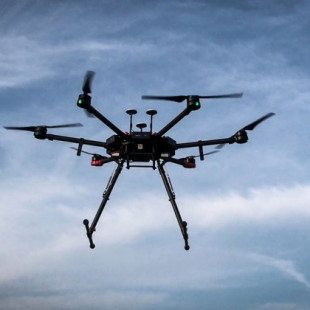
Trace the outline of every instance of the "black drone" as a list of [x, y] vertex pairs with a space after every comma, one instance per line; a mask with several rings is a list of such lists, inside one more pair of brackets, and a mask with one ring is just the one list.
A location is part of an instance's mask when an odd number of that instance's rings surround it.
[[[113, 162], [117, 164], [116, 168], [109, 180], [103, 195], [103, 199], [93, 220], [90, 226], [87, 218], [83, 221], [90, 244], [90, 248], [96, 248], [92, 238], [98, 222], [115, 184], [125, 163], [127, 169], [135, 167], [145, 167], [154, 169], [158, 169], [168, 195], [183, 237], [185, 242], [185, 250], [189, 250], [187, 226], [187, 222], [182, 219], [175, 200], [175, 196], [170, 179], [164, 168], [165, 163], [172, 163], [183, 166], [185, 168], [196, 168], [195, 159], [197, 157], [204, 161], [204, 156], [217, 152], [216, 150], [204, 154], [203, 147], [213, 145], [219, 148], [226, 144], [231, 144], [235, 143], [242, 144], [248, 141], [247, 131], [252, 130], [263, 121], [275, 114], [269, 113], [237, 131], [235, 134], [227, 138], [208, 140], [200, 140], [192, 142], [178, 143], [170, 137], [165, 135], [170, 129], [193, 111], [199, 110], [201, 106], [200, 99], [240, 98], [244, 94], [238, 93], [208, 96], [191, 95], [169, 96], [142, 96], [142, 99], [151, 100], [166, 100], [180, 102], [186, 101], [186, 108], [180, 113], [165, 126], [157, 132], [153, 132], [153, 116], [157, 114], [157, 111], [152, 109], [146, 112], [150, 117], [150, 123], [149, 130], [143, 131], [148, 125], [145, 123], [139, 123], [135, 126], [140, 130], [136, 131], [133, 130], [132, 118], [138, 112], [134, 109], [130, 109], [125, 112], [130, 116], [130, 123], [129, 132], [124, 132], [121, 130], [98, 111], [91, 105], [91, 85], [95, 73], [92, 71], [88, 71], [85, 76], [82, 90], [84, 94], [80, 94], [77, 101], [77, 106], [85, 110], [88, 115], [97, 118], [115, 133], [104, 142], [72, 137], [51, 134], [47, 132], [48, 129], [70, 127], [78, 127], [83, 125], [79, 123], [51, 126], [3, 127], [7, 129], [30, 131], [34, 133], [34, 137], [42, 140], [46, 139], [76, 143], [79, 147], [75, 148], [79, 157], [82, 152], [92, 155], [91, 166], [101, 166], [108, 163]], [[199, 152], [199, 156], [189, 156], [182, 158], [175, 158], [176, 151], [180, 149], [189, 148], [197, 147]], [[86, 152], [82, 150], [84, 145], [100, 147], [106, 150], [107, 156]]]

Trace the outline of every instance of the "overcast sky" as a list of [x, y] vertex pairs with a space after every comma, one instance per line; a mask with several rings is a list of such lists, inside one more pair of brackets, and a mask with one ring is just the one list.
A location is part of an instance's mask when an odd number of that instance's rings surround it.
[[[8, 310], [23, 309], [93, 309], [126, 309], [301, 310], [310, 309], [310, 194], [309, 123], [310, 101], [309, 21], [310, 3], [302, 0], [238, 1], [231, 0], [83, 1], [0, 1], [0, 126], [56, 125], [65, 123], [82, 122], [84, 127], [52, 130], [48, 132], [104, 141], [114, 133], [98, 120], [88, 118], [76, 105], [86, 70], [96, 71], [93, 87], [93, 105], [122, 130], [128, 131], [129, 121], [126, 108], [138, 109], [133, 122], [149, 122], [146, 111], [152, 107], [159, 111], [154, 118], [154, 131], [159, 130], [185, 108], [183, 103], [160, 101], [141, 101], [141, 95], [207, 95], [244, 92], [243, 98], [203, 101], [201, 110], [195, 111], [166, 134], [180, 142], [230, 137], [239, 129], [269, 112], [277, 113], [249, 133], [249, 143], [242, 145], [227, 145], [218, 153], [198, 162], [195, 170], [167, 164], [181, 214], [188, 223], [190, 251], [186, 252], [174, 214], [157, 170], [147, 169], [124, 169], [105, 209], [94, 236], [96, 249], [90, 250], [82, 222], [84, 218], [92, 219], [101, 201], [106, 184], [115, 167], [110, 163], [100, 168], [91, 167], [89, 155], [77, 156], [68, 143], [35, 140], [29, 132], [1, 130], [0, 141], [0, 266], [0, 308]], [[177, 156], [198, 155], [198, 149], [181, 150]], [[105, 152], [100, 149], [84, 147], [88, 152]], [[205, 152], [214, 150], [206, 147]]]

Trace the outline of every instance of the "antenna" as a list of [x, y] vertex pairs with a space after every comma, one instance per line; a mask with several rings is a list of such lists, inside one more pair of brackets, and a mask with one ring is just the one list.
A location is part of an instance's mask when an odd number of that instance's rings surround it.
[[130, 109], [126, 110], [126, 112], [129, 116], [130, 115], [130, 135], [132, 132], [132, 116], [136, 114], [137, 114], [137, 110], [133, 109]]
[[146, 114], [150, 115], [151, 118], [150, 123], [150, 132], [152, 135], [153, 120], [153, 116], [157, 114], [157, 111], [153, 109], [151, 109], [147, 111]]
[[145, 123], [140, 123], [136, 124], [136, 127], [140, 129], [140, 132], [142, 132], [142, 129], [147, 127], [147, 124]]

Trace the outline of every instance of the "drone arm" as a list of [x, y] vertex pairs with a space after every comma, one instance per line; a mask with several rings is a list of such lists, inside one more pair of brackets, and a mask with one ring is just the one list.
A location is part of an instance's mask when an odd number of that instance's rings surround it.
[[224, 144], [228, 143], [231, 144], [237, 142], [234, 136], [233, 137], [221, 139], [207, 140], [203, 140], [205, 141], [200, 140], [195, 142], [179, 143], [176, 144], [176, 149], [186, 148], [197, 147], [207, 146], [214, 145]]
[[171, 157], [166, 159], [165, 158], [165, 163], [168, 162], [169, 162], [183, 166], [183, 161], [182, 159], [178, 159]]
[[101, 159], [101, 163], [104, 164], [111, 162], [113, 162], [114, 160], [114, 162], [118, 160], [116, 159], [115, 158], [111, 156], [112, 157], [109, 157]]
[[71, 137], [58, 135], [50, 134], [46, 134], [46, 139], [53, 141], [53, 140], [60, 141], [75, 143], [76, 143], [84, 145], [83, 144], [94, 146], [102, 147], [106, 147], [106, 143], [104, 142], [97, 141], [80, 138]]
[[125, 136], [124, 132], [123, 132], [116, 126], [104, 116], [97, 110], [91, 105], [89, 105], [84, 108], [90, 113], [96, 117], [101, 121], [108, 127], [118, 135], [123, 138]]
[[201, 147], [203, 146], [212, 145], [220, 145], [237, 143], [240, 144], [246, 143], [248, 140], [247, 130], [254, 130], [254, 128], [262, 122], [271, 117], [275, 115], [275, 113], [271, 112], [270, 112], [244, 127], [242, 128], [238, 131], [232, 136], [228, 138], [223, 139], [209, 140], [193, 142], [176, 144], [176, 149], [182, 148], [199, 147], [200, 154], [201, 158], [202, 151]]
[[161, 137], [162, 136], [170, 129], [186, 116], [193, 110], [188, 106], [185, 109], [171, 121], [155, 135]]

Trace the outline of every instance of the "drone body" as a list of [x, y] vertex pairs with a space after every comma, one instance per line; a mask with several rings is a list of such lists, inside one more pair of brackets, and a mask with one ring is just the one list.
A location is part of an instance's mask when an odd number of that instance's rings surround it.
[[147, 167], [151, 161], [151, 167], [155, 168], [155, 162], [160, 159], [167, 158], [175, 155], [175, 149], [176, 141], [169, 137], [158, 137], [150, 132], [144, 132], [132, 132], [128, 134], [123, 138], [116, 135], [112, 136], [106, 140], [106, 145], [107, 153], [113, 157], [118, 157], [126, 159], [127, 168], [133, 167], [137, 167], [141, 166]]
[[[102, 201], [94, 218], [90, 226], [87, 218], [83, 221], [90, 244], [90, 248], [94, 248], [93, 237], [98, 222], [111, 193], [124, 165], [129, 169], [135, 167], [151, 168], [155, 170], [157, 168], [160, 174], [181, 231], [185, 244], [185, 249], [189, 250], [187, 227], [187, 223], [182, 219], [175, 200], [175, 195], [169, 178], [164, 168], [165, 163], [172, 163], [180, 165], [186, 168], [196, 168], [195, 158], [198, 157], [204, 161], [204, 156], [212, 154], [219, 151], [215, 150], [204, 154], [203, 147], [213, 145], [219, 148], [226, 144], [231, 144], [235, 143], [242, 144], [248, 141], [247, 131], [252, 130], [261, 122], [274, 115], [274, 113], [269, 113], [239, 130], [233, 135], [227, 138], [210, 140], [201, 140], [183, 143], [178, 143], [173, 139], [165, 134], [174, 126], [193, 111], [199, 110], [201, 106], [200, 99], [240, 98], [242, 93], [229, 94], [225, 95], [207, 96], [190, 95], [188, 96], [142, 96], [142, 99], [149, 100], [166, 100], [178, 102], [182, 102], [186, 99], [187, 104], [184, 110], [180, 113], [158, 132], [153, 132], [153, 117], [157, 114], [157, 110], [148, 110], [147, 113], [150, 117], [150, 125], [148, 131], [143, 131], [148, 125], [144, 123], [140, 123], [136, 125], [139, 130], [135, 131], [133, 129], [132, 120], [137, 111], [133, 109], [125, 111], [130, 117], [130, 123], [129, 132], [125, 132], [120, 129], [91, 105], [91, 84], [94, 76], [94, 72], [88, 71], [85, 76], [83, 87], [83, 94], [79, 95], [77, 102], [77, 106], [85, 110], [87, 115], [97, 118], [114, 132], [113, 136], [108, 137], [105, 142], [58, 135], [48, 133], [48, 129], [53, 128], [74, 127], [83, 126], [79, 123], [51, 126], [3, 127], [9, 129], [30, 131], [34, 133], [34, 137], [41, 140], [47, 139], [75, 143], [79, 146], [73, 149], [77, 150], [77, 155], [80, 156], [82, 152], [87, 154], [92, 155], [91, 165], [98, 167], [111, 162], [115, 162], [117, 164], [114, 172], [110, 179], [104, 192]], [[198, 147], [199, 156], [188, 156], [184, 158], [175, 158], [178, 149], [193, 148]], [[84, 145], [87, 145], [104, 148], [108, 156], [86, 152], [82, 149]]]

